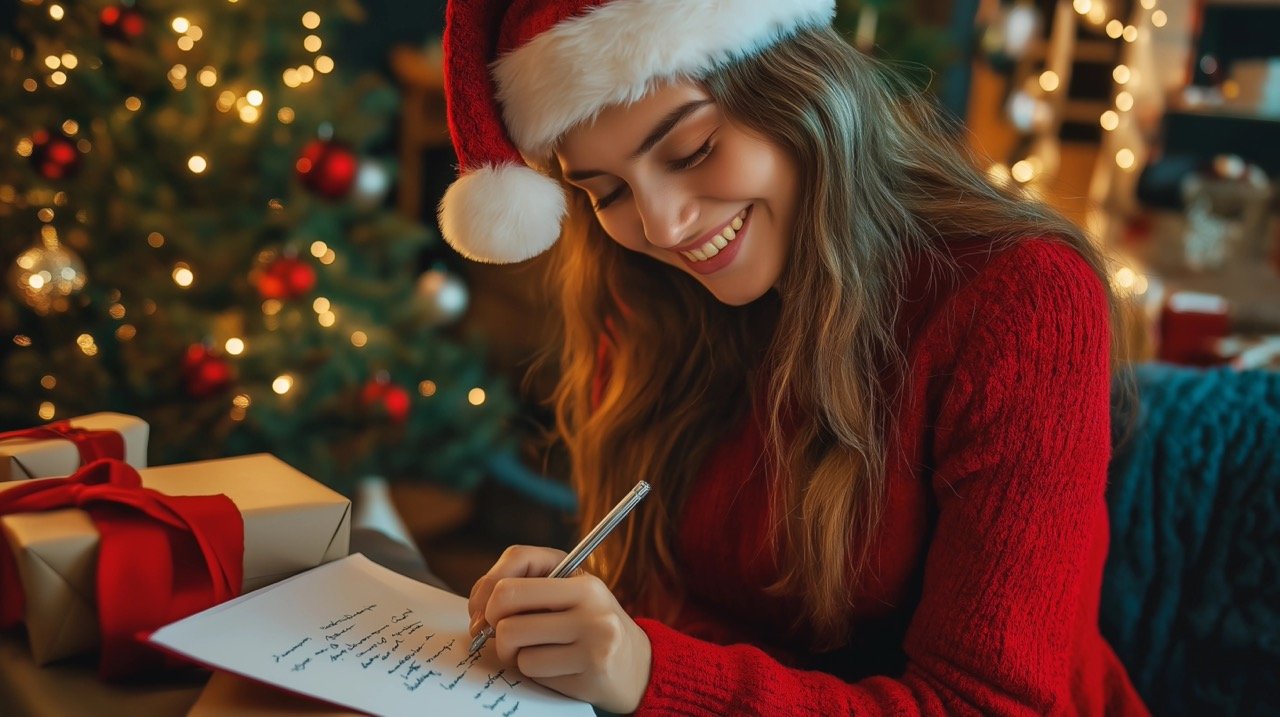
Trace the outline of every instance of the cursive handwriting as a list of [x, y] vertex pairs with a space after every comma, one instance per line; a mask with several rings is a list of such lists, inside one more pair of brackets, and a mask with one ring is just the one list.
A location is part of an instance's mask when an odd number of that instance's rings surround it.
[[412, 683], [408, 682], [405, 683], [405, 687], [411, 692], [415, 691], [428, 679], [433, 676], [439, 676], [441, 673], [431, 670], [429, 670]]
[[285, 657], [302, 647], [306, 643], [310, 641], [311, 637], [304, 637], [301, 641], [282, 653], [277, 655], [273, 655], [273, 659], [277, 664]]
[[371, 604], [353, 613], [349, 613], [342, 616], [319, 628], [322, 630], [326, 630], [334, 627], [341, 623], [349, 621], [364, 613], [372, 610], [378, 606], [375, 604]]
[[417, 621], [402, 628], [393, 634], [393, 636], [399, 636], [403, 634], [407, 637], [410, 636], [424, 625], [421, 621]]
[[[455, 651], [460, 637], [451, 637], [442, 644], [435, 644], [436, 632], [420, 635], [429, 629], [423, 619], [417, 619], [413, 609], [388, 609], [375, 603], [348, 612], [317, 628], [314, 634], [301, 637], [299, 641], [280, 653], [271, 655], [273, 661], [295, 673], [315, 669], [313, 659], [327, 654], [330, 664], [336, 664], [350, 655], [352, 668], [358, 663], [364, 671], [381, 664], [386, 668], [385, 674], [398, 680], [407, 692], [419, 692], [424, 685], [437, 684], [442, 689], [452, 691], [460, 686], [474, 688], [475, 708], [506, 717], [515, 717], [519, 708], [520, 686], [524, 680], [507, 667], [492, 673], [473, 674], [485, 655]], [[438, 663], [448, 653], [457, 653], [456, 674], [446, 678]]]

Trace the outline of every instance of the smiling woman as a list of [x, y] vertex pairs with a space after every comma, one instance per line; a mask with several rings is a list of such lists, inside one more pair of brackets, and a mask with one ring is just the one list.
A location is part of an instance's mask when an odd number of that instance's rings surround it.
[[612, 711], [648, 714], [1145, 714], [1145, 709], [1098, 629], [1096, 617], [1108, 531], [1104, 506], [1114, 305], [1100, 255], [1078, 229], [1033, 198], [991, 183], [949, 140], [933, 110], [829, 29], [833, 0], [493, 0], [451, 3], [446, 41], [452, 126], [464, 173], [440, 207], [445, 238], [481, 261], [518, 261], [549, 249], [564, 328], [555, 405], [586, 527], [594, 524], [638, 478], [653, 485], [650, 497], [575, 579], [542, 579], [562, 555], [546, 548], [513, 547], [472, 588], [473, 630], [494, 626], [496, 655], [543, 684]]
[[594, 120], [568, 131], [554, 152], [563, 177], [588, 195], [600, 227], [621, 246], [687, 272], [723, 303], [738, 306], [758, 299], [779, 282], [789, 251], [799, 193], [798, 172], [794, 158], [769, 140], [732, 121], [699, 84], [686, 80], [664, 84], [633, 104], [605, 107]]

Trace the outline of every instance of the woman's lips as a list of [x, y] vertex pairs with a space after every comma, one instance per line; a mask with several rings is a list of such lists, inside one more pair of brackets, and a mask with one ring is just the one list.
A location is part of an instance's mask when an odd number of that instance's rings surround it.
[[741, 229], [737, 230], [735, 238], [731, 241], [714, 256], [702, 261], [692, 261], [682, 253], [679, 254], [681, 260], [693, 271], [702, 275], [712, 274], [728, 266], [736, 256], [750, 226], [750, 222], [753, 212], [753, 206], [747, 209]]

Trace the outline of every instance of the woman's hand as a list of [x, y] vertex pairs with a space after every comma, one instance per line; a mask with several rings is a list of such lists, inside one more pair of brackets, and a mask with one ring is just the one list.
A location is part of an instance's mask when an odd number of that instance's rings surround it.
[[650, 673], [651, 645], [645, 632], [627, 615], [603, 581], [580, 570], [572, 578], [543, 578], [564, 558], [565, 552], [548, 548], [511, 546], [471, 590], [468, 606], [472, 619], [469, 634], [476, 635], [487, 623], [496, 629], [490, 642], [502, 664], [517, 667], [522, 673], [542, 685], [614, 713], [629, 713], [635, 711], [648, 684]]

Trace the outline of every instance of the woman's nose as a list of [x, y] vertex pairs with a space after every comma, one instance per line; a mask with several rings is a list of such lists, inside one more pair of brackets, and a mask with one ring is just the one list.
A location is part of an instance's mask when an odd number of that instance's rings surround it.
[[637, 198], [640, 213], [646, 240], [653, 246], [665, 249], [669, 249], [680, 244], [691, 236], [697, 216], [696, 206], [690, 197], [679, 192], [658, 190]]

